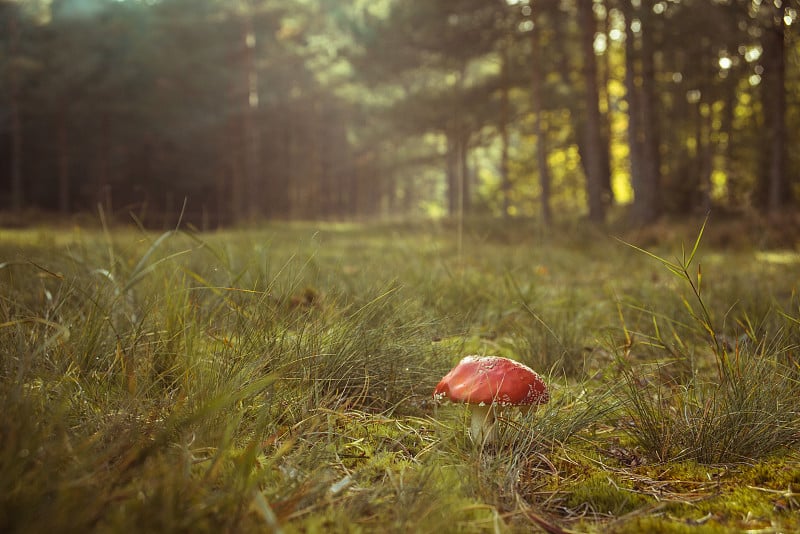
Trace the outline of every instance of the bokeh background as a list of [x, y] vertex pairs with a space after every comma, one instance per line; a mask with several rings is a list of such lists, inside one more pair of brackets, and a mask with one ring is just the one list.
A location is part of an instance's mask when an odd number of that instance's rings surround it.
[[798, 135], [800, 127], [800, 48], [797, 37], [799, 1], [789, 0], [0, 0], [0, 209], [8, 213], [106, 213], [155, 227], [172, 224], [179, 216], [206, 229], [268, 219], [364, 219], [413, 216], [472, 215], [603, 222], [613, 217], [640, 226], [665, 215], [705, 214], [711, 207], [738, 215], [787, 213], [800, 197]]

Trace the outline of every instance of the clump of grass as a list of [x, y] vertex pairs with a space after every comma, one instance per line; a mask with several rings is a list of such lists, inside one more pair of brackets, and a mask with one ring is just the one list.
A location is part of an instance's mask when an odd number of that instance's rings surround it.
[[704, 382], [697, 378], [686, 384], [659, 384], [657, 376], [643, 376], [631, 371], [624, 373], [625, 387], [622, 394], [626, 412], [632, 423], [626, 429], [641, 447], [660, 461], [690, 458], [706, 463], [740, 462], [761, 458], [797, 443], [800, 430], [798, 418], [797, 381], [788, 375], [776, 358], [750, 352], [731, 374], [731, 379], [722, 384]]
[[297, 388], [309, 392], [314, 405], [327, 405], [320, 400], [327, 399], [328, 407], [345, 406], [384, 411], [413, 398], [428, 397], [436, 381], [422, 363], [430, 360], [431, 349], [426, 324], [410, 320], [398, 321], [398, 317], [404, 316], [403, 301], [399, 299], [397, 287], [378, 290], [372, 299], [355, 309], [343, 308], [334, 323], [325, 321], [308, 323], [294, 333], [291, 341], [298, 355], [281, 366], [281, 374], [285, 379], [298, 381]]
[[450, 416], [441, 431], [447, 437], [445, 442], [469, 469], [466, 475], [468, 482], [464, 484], [478, 501], [488, 504], [501, 513], [510, 514], [523, 525], [533, 517], [538, 517], [535, 511], [542, 503], [543, 497], [551, 486], [553, 478], [558, 479], [558, 474], [549, 458], [558, 455], [575, 444], [590, 439], [588, 432], [605, 421], [616, 408], [616, 401], [608, 391], [592, 390], [582, 386], [565, 387], [548, 380], [551, 385], [551, 399], [549, 403], [537, 407], [524, 414], [513, 408], [506, 409], [498, 420], [495, 440], [490, 443], [474, 443], [464, 430], [467, 424], [466, 410], [459, 416]]
[[771, 342], [750, 328], [741, 339], [747, 341], [731, 343], [719, 333], [701, 292], [702, 272], [699, 266], [695, 277], [689, 270], [699, 246], [704, 226], [697, 236], [693, 249], [678, 262], [671, 262], [646, 251], [689, 286], [694, 302], [683, 299], [690, 318], [705, 334], [715, 373], [713, 381], [695, 373], [685, 382], [674, 380], [664, 381], [661, 373], [639, 374], [621, 358], [625, 388], [621, 389], [624, 411], [632, 423], [624, 428], [643, 449], [659, 460], [692, 459], [706, 463], [737, 462], [763, 457], [797, 443], [800, 438], [800, 401], [797, 394], [798, 383], [790, 368], [785, 365], [787, 348], [780, 337]]

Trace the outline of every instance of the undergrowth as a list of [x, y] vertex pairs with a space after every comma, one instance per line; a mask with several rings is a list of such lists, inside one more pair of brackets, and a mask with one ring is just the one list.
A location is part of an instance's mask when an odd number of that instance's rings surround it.
[[[540, 232], [531, 237], [505, 229], [466, 228], [461, 241], [449, 227], [276, 224], [261, 229], [203, 234], [177, 230], [158, 235], [127, 228], [3, 233], [0, 255], [0, 532], [80, 531], [467, 532], [550, 531], [632, 532], [644, 527], [663, 532], [713, 532], [771, 526], [789, 531], [797, 527], [800, 461], [793, 449], [800, 435], [798, 381], [800, 303], [796, 295], [796, 258], [774, 263], [759, 251], [709, 252], [699, 270], [700, 240], [678, 261], [665, 261], [661, 252], [641, 252], [590, 232], [564, 241]], [[437, 381], [465, 354], [496, 354], [524, 361], [546, 377], [553, 400], [527, 414], [503, 412], [494, 444], [473, 444], [466, 431], [468, 415], [463, 405], [435, 406], [430, 395]]]

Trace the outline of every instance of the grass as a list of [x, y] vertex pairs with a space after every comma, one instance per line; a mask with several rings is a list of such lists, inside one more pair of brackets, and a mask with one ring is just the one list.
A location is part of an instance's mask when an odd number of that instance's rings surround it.
[[[698, 265], [695, 276], [689, 273], [704, 230], [704, 224], [691, 251], [676, 262], [666, 260], [652, 253], [638, 249], [661, 263], [672, 273], [684, 281], [690, 290], [691, 300], [682, 299], [688, 316], [708, 345], [716, 372], [709, 377], [695, 372], [685, 381], [671, 380], [669, 384], [640, 378], [629, 367], [624, 375], [625, 387], [622, 391], [623, 409], [633, 422], [627, 432], [647, 451], [662, 461], [689, 458], [708, 463], [745, 461], [765, 457], [781, 447], [788, 448], [798, 443], [800, 400], [794, 354], [798, 347], [786, 338], [783, 327], [770, 340], [769, 309], [762, 323], [763, 327], [755, 328], [746, 312], [737, 323], [744, 331], [734, 336], [726, 336], [720, 332], [702, 293], [702, 268]], [[692, 369], [698, 366], [691, 361]], [[626, 340], [632, 336], [626, 332]]]
[[[0, 230], [0, 532], [48, 531], [523, 532], [541, 528], [553, 532], [687, 532], [790, 531], [800, 529], [800, 457], [795, 450], [800, 434], [800, 301], [796, 295], [798, 252], [739, 244], [734, 248], [715, 247], [713, 219], [697, 239], [698, 225], [668, 232], [678, 238], [639, 250], [591, 230], [546, 234], [526, 226], [466, 226], [463, 239], [447, 224], [419, 223], [374, 226], [294, 223], [206, 234], [178, 231], [155, 234], [124, 228]], [[478, 447], [466, 434], [468, 412], [461, 406], [432, 404], [431, 393], [436, 383], [464, 354], [499, 354], [521, 360], [545, 375], [553, 393], [551, 403], [528, 414], [504, 412], [495, 443]]]

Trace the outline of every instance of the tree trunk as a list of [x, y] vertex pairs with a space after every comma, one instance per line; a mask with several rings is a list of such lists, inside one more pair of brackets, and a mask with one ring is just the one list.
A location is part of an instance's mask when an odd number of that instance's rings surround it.
[[604, 175], [603, 154], [604, 137], [602, 131], [602, 123], [599, 105], [599, 93], [597, 79], [597, 68], [593, 45], [596, 25], [591, 2], [582, 1], [577, 3], [581, 36], [581, 45], [583, 60], [584, 96], [585, 102], [585, 158], [584, 167], [586, 174], [586, 187], [588, 200], [589, 220], [595, 223], [603, 223], [605, 219], [605, 210], [606, 204], [604, 183], [609, 182]]
[[327, 112], [325, 103], [321, 99], [317, 99], [314, 105], [315, 124], [319, 125], [312, 131], [315, 138], [316, 152], [316, 156], [314, 173], [318, 184], [318, 212], [325, 218], [330, 218], [335, 213], [335, 200], [333, 197], [333, 192], [331, 170], [328, 156], [329, 154], [327, 134], [326, 129], [321, 125], [327, 125]]
[[[647, 80], [652, 74], [652, 57], [645, 57], [653, 52], [644, 45], [646, 28], [643, 29], [641, 55], [637, 54], [636, 37], [632, 29], [632, 22], [636, 16], [631, 2], [625, 0], [623, 4], [626, 25], [625, 76], [626, 98], [628, 105], [628, 130], [631, 182], [634, 192], [634, 200], [631, 212], [631, 219], [634, 224], [649, 224], [657, 218], [659, 210], [659, 163], [653, 149], [653, 142], [655, 126], [653, 123], [652, 96], [647, 89], [652, 90], [652, 81]], [[637, 55], [640, 59], [642, 70], [638, 73], [637, 64]]]
[[694, 152], [692, 156], [692, 172], [693, 178], [689, 186], [691, 189], [690, 200], [685, 207], [687, 212], [707, 210], [711, 206], [710, 195], [711, 190], [710, 175], [706, 166], [709, 141], [706, 130], [705, 109], [709, 106], [705, 101], [706, 91], [702, 90], [700, 101], [691, 104], [691, 109], [694, 131]]
[[98, 203], [102, 205], [105, 212], [109, 217], [112, 213], [113, 207], [112, 182], [110, 173], [111, 169], [110, 157], [111, 153], [112, 145], [110, 141], [110, 119], [108, 110], [100, 112], [100, 130], [99, 145], [96, 151], [96, 155], [93, 159], [96, 185], [95, 189], [98, 193]]
[[623, 5], [626, 33], [625, 50], [625, 79], [626, 99], [628, 110], [628, 127], [629, 165], [631, 185], [634, 193], [634, 198], [631, 213], [631, 223], [640, 224], [646, 220], [647, 212], [646, 197], [646, 183], [643, 172], [643, 145], [641, 137], [642, 126], [641, 105], [641, 98], [636, 83], [637, 78], [635, 33], [632, 29], [633, 11], [630, 0], [624, 0]]
[[640, 5], [639, 10], [642, 15], [642, 41], [641, 58], [642, 78], [640, 107], [641, 105], [642, 145], [642, 169], [646, 183], [646, 203], [649, 213], [645, 222], [652, 222], [661, 214], [661, 165], [658, 108], [658, 95], [654, 86], [655, 80], [654, 46], [651, 22], [652, 10], [648, 8], [643, 9]]
[[[393, 216], [398, 214], [398, 201], [397, 194], [398, 188], [394, 171], [390, 171], [381, 174], [384, 176], [384, 181], [386, 201], [386, 215]], [[362, 176], [362, 182], [366, 182], [367, 173], [366, 172], [363, 178]]]
[[247, 0], [243, 16], [242, 34], [244, 47], [243, 62], [243, 74], [245, 86], [244, 108], [243, 113], [244, 161], [244, 177], [246, 196], [245, 203], [247, 218], [252, 221], [262, 214], [260, 202], [263, 198], [263, 191], [260, 182], [261, 167], [260, 162], [260, 131], [258, 125], [259, 103], [259, 95], [258, 72], [256, 62], [256, 34], [253, 27], [253, 17], [251, 3]]
[[510, 214], [511, 203], [510, 199], [511, 191], [511, 183], [509, 171], [509, 134], [508, 130], [509, 116], [509, 76], [510, 62], [509, 55], [510, 39], [507, 39], [503, 46], [502, 56], [502, 69], [501, 76], [502, 80], [501, 95], [501, 109], [499, 126], [501, 142], [501, 152], [500, 165], [501, 181], [502, 203], [502, 214], [504, 218], [508, 218]]
[[[614, 198], [611, 180], [610, 141], [610, 125], [608, 120], [601, 120], [601, 137], [602, 141], [601, 160], [603, 199], [606, 206], [612, 204]], [[603, 60], [595, 63], [599, 65], [598, 88], [598, 107], [602, 102], [606, 118], [611, 107], [611, 103], [608, 88], [611, 70], [610, 55], [607, 50], [603, 54]], [[609, 11], [608, 6], [604, 5], [605, 18], [601, 19], [599, 25], [595, 20], [595, 31], [605, 34], [608, 38], [608, 23]], [[595, 4], [599, 2], [605, 4], [604, 0], [594, 0]]]
[[470, 188], [468, 166], [468, 144], [469, 136], [459, 129], [447, 133], [446, 175], [447, 181], [447, 196], [448, 216], [460, 216], [469, 211], [470, 203]]
[[229, 187], [229, 220], [233, 225], [242, 221], [245, 208], [245, 180], [242, 162], [242, 146], [244, 129], [240, 127], [239, 120], [232, 120], [229, 126], [229, 133], [222, 142], [227, 146], [228, 173], [230, 182]]
[[8, 61], [9, 79], [9, 109], [11, 128], [11, 159], [10, 163], [11, 181], [11, 209], [16, 212], [21, 211], [25, 203], [23, 186], [22, 161], [23, 136], [21, 118], [21, 112], [19, 100], [19, 73], [18, 68], [14, 66], [14, 62], [19, 44], [19, 9], [12, 8], [13, 12], [9, 18], [8, 24], [9, 36], [9, 56], [12, 60]]
[[70, 209], [70, 189], [69, 166], [69, 153], [67, 129], [66, 109], [66, 105], [61, 105], [58, 112], [57, 139], [58, 163], [58, 200], [59, 212], [62, 214], [68, 214]]
[[469, 155], [469, 141], [470, 135], [463, 131], [459, 134], [459, 165], [458, 163], [460, 186], [460, 208], [462, 215], [471, 212], [471, 195], [472, 183], [468, 159]]
[[703, 196], [703, 203], [701, 207], [701, 212], [708, 212], [711, 208], [713, 204], [713, 182], [712, 184], [714, 146], [711, 140], [713, 131], [713, 103], [709, 101], [700, 105], [698, 109], [699, 114], [698, 135], [698, 139], [702, 139], [702, 143], [698, 142], [698, 149], [699, 153]]
[[764, 48], [769, 63], [765, 71], [767, 82], [764, 93], [765, 97], [764, 108], [768, 116], [767, 123], [770, 127], [767, 137], [769, 144], [769, 161], [767, 211], [771, 214], [777, 213], [785, 204], [789, 194], [789, 190], [786, 174], [786, 158], [785, 141], [786, 137], [785, 44], [785, 28], [786, 0], [779, 7], [769, 6], [770, 11], [777, 10], [773, 17], [772, 26], [767, 29], [766, 41]]
[[535, 126], [537, 165], [540, 185], [540, 206], [542, 222], [545, 226], [550, 226], [552, 222], [551, 195], [551, 176], [547, 160], [548, 154], [547, 129], [543, 116], [544, 112], [542, 98], [545, 71], [542, 60], [539, 21], [535, 20], [536, 10], [532, 10], [533, 29], [531, 35], [532, 80], [531, 85], [532, 110], [535, 116]]
[[460, 213], [459, 193], [458, 162], [459, 160], [457, 152], [458, 143], [456, 139], [456, 135], [452, 133], [448, 133], [447, 138], [447, 146], [446, 161], [447, 199], [448, 215], [452, 216], [456, 216]]
[[726, 201], [729, 206], [735, 206], [737, 203], [737, 196], [739, 179], [739, 175], [736, 170], [737, 165], [735, 164], [733, 147], [735, 108], [737, 96], [737, 89], [734, 84], [730, 83], [726, 85], [724, 106], [721, 122], [721, 131], [725, 133], [725, 140], [722, 150], [722, 162], [723, 168], [726, 178]]
[[290, 186], [294, 172], [295, 163], [294, 134], [293, 121], [284, 119], [282, 129], [280, 167], [274, 170], [275, 175], [272, 180], [275, 184], [273, 194], [270, 195], [270, 216], [277, 216], [283, 218], [289, 217], [290, 211]]

